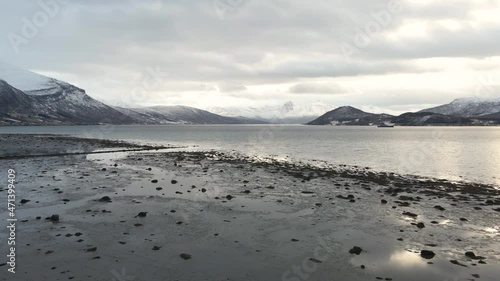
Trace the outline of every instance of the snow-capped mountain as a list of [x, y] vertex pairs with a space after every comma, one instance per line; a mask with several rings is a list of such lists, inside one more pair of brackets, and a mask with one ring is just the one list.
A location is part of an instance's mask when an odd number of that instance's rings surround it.
[[121, 112], [135, 119], [142, 123], [149, 124], [261, 124], [265, 122], [259, 120], [254, 120], [246, 118], [232, 117], [227, 117], [219, 115], [203, 110], [186, 106], [152, 106], [154, 107], [136, 108], [116, 108]]
[[385, 122], [389, 121], [393, 116], [386, 114], [377, 114], [365, 112], [359, 109], [355, 108], [351, 106], [342, 106], [326, 113], [322, 115], [316, 119], [308, 123], [307, 125], [327, 125], [331, 124], [338, 125], [369, 125], [369, 124]]
[[448, 104], [432, 108], [422, 110], [419, 112], [428, 112], [465, 117], [477, 117], [496, 113], [500, 112], [500, 98], [484, 99], [474, 97], [470, 98], [463, 98], [457, 99]]
[[[16, 116], [26, 123], [33, 124], [96, 124], [103, 123], [126, 124], [133, 123], [134, 120], [112, 108], [88, 96], [85, 91], [68, 83], [5, 64], [0, 63], [0, 79], [4, 81], [0, 95], [5, 103], [0, 112], [0, 115], [12, 116]], [[15, 92], [18, 99], [11, 99], [13, 91]]]
[[209, 108], [208, 110], [217, 114], [234, 117], [242, 117], [266, 121], [270, 123], [293, 124], [304, 124], [316, 118], [325, 112], [331, 110], [336, 107], [328, 104], [319, 102], [303, 105], [297, 105], [290, 101], [282, 105], [274, 106], [252, 107], [235, 107], [223, 108], [219, 107]]

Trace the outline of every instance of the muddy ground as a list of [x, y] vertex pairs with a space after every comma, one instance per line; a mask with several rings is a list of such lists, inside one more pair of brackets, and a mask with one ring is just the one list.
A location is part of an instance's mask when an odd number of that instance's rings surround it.
[[[0, 195], [2, 223], [0, 234], [0, 280], [324, 280], [496, 280], [500, 272], [500, 192], [497, 187], [470, 183], [455, 183], [440, 179], [430, 179], [375, 172], [365, 168], [336, 167], [324, 165], [320, 168], [309, 164], [280, 162], [270, 159], [257, 159], [215, 151], [184, 151], [172, 148], [149, 151], [136, 151], [73, 155], [82, 152], [155, 148], [106, 141], [82, 140], [67, 137], [0, 135]], [[16, 170], [17, 209], [16, 274], [9, 274], [7, 260], [7, 169]], [[45, 157], [18, 157], [44, 154], [53, 155], [66, 153], [74, 154]], [[60, 220], [50, 220], [51, 215], [58, 215]]]

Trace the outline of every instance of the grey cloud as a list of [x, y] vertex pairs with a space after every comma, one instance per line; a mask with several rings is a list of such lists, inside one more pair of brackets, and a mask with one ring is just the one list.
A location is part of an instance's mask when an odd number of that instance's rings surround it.
[[[345, 59], [339, 47], [342, 42], [350, 42], [357, 29], [373, 19], [373, 13], [387, 8], [388, 0], [354, 0], [350, 1], [300, 0], [249, 0], [221, 19], [214, 8], [212, 0], [199, 1], [191, 0], [176, 1], [172, 0], [72, 0], [27, 43], [20, 46], [20, 52], [15, 54], [6, 34], [21, 32], [23, 16], [29, 19], [41, 9], [37, 1], [4, 1], [0, 15], [0, 36], [0, 52], [2, 59], [29, 69], [62, 74], [76, 79], [72, 82], [87, 89], [90, 94], [106, 100], [115, 100], [137, 83], [134, 78], [142, 73], [146, 67], [158, 66], [169, 74], [160, 90], [171, 91], [193, 91], [205, 93], [214, 97], [247, 95], [253, 98], [284, 100], [297, 93], [310, 94], [310, 98], [317, 98], [315, 94], [332, 93], [343, 90], [313, 84], [316, 78], [359, 78], [403, 74], [417, 75], [438, 70], [427, 68], [415, 63], [414, 59], [440, 57], [461, 58], [465, 57], [482, 58], [500, 55], [500, 26], [493, 24], [475, 28], [471, 27], [455, 32], [434, 26], [425, 38], [388, 41], [382, 34], [376, 35], [370, 45], [364, 48], [349, 61]], [[404, 11], [393, 18], [391, 24], [381, 32], [395, 31], [406, 20], [421, 20], [452, 19], [465, 22], [472, 21], [471, 12], [478, 8], [492, 9], [499, 6], [495, 1], [460, 1], [410, 5], [406, 2]], [[355, 99], [352, 103], [373, 102], [380, 106], [387, 105], [426, 102], [422, 100], [416, 102], [408, 92], [401, 90], [396, 100], [379, 102], [388, 98], [381, 89], [369, 100], [347, 93], [345, 102]], [[256, 85], [274, 85], [297, 84], [281, 91], [253, 94], [247, 88]], [[180, 102], [189, 105], [193, 99], [192, 95], [179, 95], [162, 101]], [[491, 69], [491, 65], [477, 62], [473, 69]], [[221, 91], [214, 91], [214, 84]]]

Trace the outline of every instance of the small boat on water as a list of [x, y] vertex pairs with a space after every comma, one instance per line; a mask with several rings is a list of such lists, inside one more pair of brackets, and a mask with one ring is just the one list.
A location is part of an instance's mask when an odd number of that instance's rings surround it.
[[393, 124], [381, 123], [377, 126], [380, 128], [394, 128], [394, 125]]

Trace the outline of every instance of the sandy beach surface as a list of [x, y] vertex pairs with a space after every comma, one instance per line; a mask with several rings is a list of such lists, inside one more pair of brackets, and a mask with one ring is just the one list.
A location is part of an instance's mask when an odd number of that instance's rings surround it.
[[[89, 140], [47, 135], [0, 135], [0, 214], [2, 223], [0, 234], [0, 280], [137, 280], [344, 280], [498, 280], [500, 273], [500, 190], [495, 186], [375, 172], [367, 168], [329, 166], [325, 164], [288, 163], [271, 159], [256, 159], [235, 153], [146, 146], [110, 141]], [[16, 274], [8, 272], [7, 190], [9, 169], [16, 171]]]

